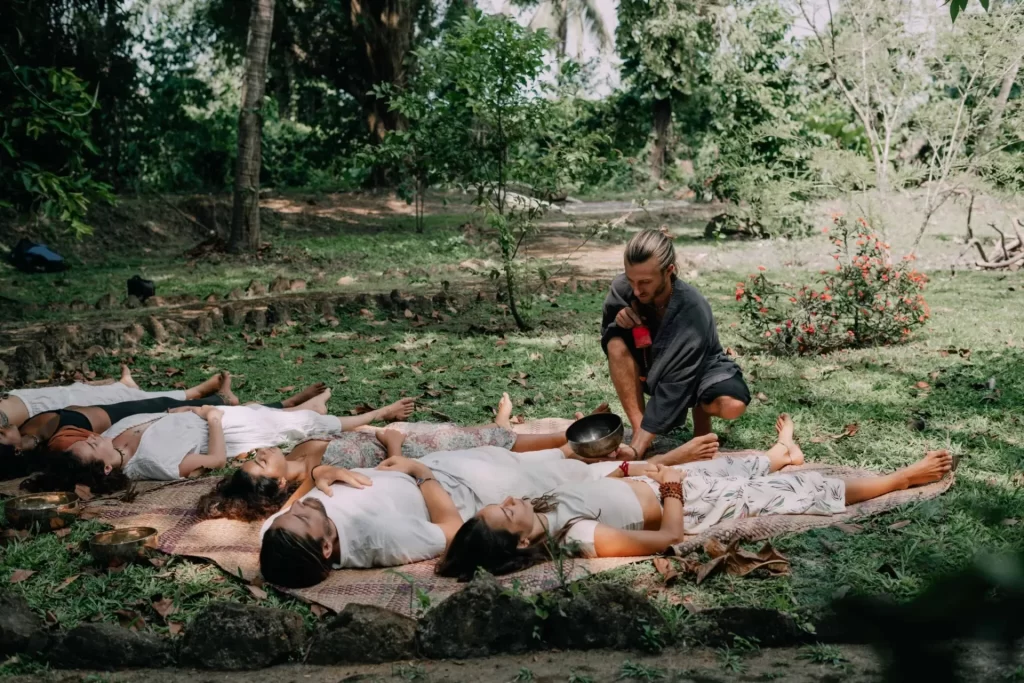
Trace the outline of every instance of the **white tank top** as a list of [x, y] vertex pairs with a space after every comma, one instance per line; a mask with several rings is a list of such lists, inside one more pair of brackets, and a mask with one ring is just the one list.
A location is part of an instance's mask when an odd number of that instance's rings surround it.
[[580, 517], [589, 518], [589, 524], [584, 519], [574, 523], [567, 535], [567, 540], [576, 543], [584, 556], [594, 556], [594, 531], [598, 523], [625, 530], [642, 530], [644, 526], [643, 510], [632, 488], [621, 479], [604, 477], [599, 479], [560, 486], [551, 491], [558, 508], [547, 515], [550, 533], [555, 535], [572, 520]]

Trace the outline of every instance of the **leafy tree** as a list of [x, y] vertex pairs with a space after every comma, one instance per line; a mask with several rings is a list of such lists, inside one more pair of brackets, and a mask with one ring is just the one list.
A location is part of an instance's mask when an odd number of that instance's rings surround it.
[[86, 221], [88, 206], [95, 201], [114, 202], [110, 187], [94, 179], [86, 168], [86, 159], [100, 152], [89, 136], [89, 123], [96, 104], [95, 95], [91, 95], [82, 81], [69, 69], [47, 69], [16, 66], [0, 48], [4, 62], [0, 67], [0, 92], [4, 93], [5, 104], [0, 112], [0, 208], [35, 214], [61, 224], [79, 238], [93, 231]]
[[568, 45], [568, 30], [571, 23], [578, 27], [578, 48], [576, 57], [579, 58], [585, 38], [590, 37], [594, 39], [602, 52], [608, 50], [612, 43], [612, 37], [596, 0], [542, 0], [530, 20], [529, 27], [534, 30], [546, 30], [554, 37], [557, 57], [560, 63], [567, 55]]

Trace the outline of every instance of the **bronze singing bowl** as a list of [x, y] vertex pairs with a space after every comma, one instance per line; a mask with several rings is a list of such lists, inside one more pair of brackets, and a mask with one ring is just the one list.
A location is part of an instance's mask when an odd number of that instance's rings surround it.
[[600, 413], [587, 416], [573, 423], [568, 429], [566, 433], [570, 446], [577, 455], [588, 458], [602, 458], [614, 452], [623, 440], [624, 428], [622, 419], [617, 415], [610, 413]]
[[158, 533], [156, 529], [149, 527], [128, 527], [98, 533], [93, 536], [89, 543], [90, 550], [95, 559], [101, 564], [107, 564], [130, 561], [145, 556], [147, 549], [156, 549], [158, 541]]
[[7, 501], [5, 505], [5, 513], [9, 526], [19, 529], [30, 529], [37, 526], [40, 531], [56, 530], [70, 525], [79, 515], [79, 496], [72, 492], [48, 492], [20, 496]]

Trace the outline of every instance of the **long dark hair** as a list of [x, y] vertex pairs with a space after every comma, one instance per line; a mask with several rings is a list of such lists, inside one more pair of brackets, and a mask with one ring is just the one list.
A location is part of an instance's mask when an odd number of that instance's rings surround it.
[[331, 562], [323, 557], [321, 542], [310, 536], [301, 536], [284, 529], [270, 527], [263, 536], [260, 552], [260, 567], [263, 577], [271, 583], [290, 588], [305, 588], [318, 584], [327, 578], [331, 569]]
[[39, 457], [42, 463], [42, 471], [21, 483], [20, 488], [33, 492], [46, 491], [74, 491], [77, 485], [86, 485], [94, 496], [115, 492], [127, 488], [131, 481], [120, 468], [112, 470], [109, 474], [104, 472], [104, 463], [96, 461], [85, 464], [69, 452], [55, 453], [47, 451], [39, 451]]
[[213, 491], [201, 497], [197, 504], [199, 516], [206, 519], [225, 518], [250, 522], [265, 519], [280, 509], [294, 490], [300, 485], [296, 482], [286, 487], [281, 487], [278, 479], [264, 476], [253, 476], [239, 468], [232, 474], [223, 478]]
[[[522, 570], [553, 558], [552, 547], [561, 545], [573, 523], [583, 518], [574, 518], [554, 534], [547, 534], [538, 541], [524, 548], [519, 547], [521, 536], [502, 529], [492, 529], [479, 517], [473, 517], [460, 527], [446, 552], [436, 565], [435, 571], [439, 576], [452, 577], [464, 582], [471, 580], [480, 568], [494, 575], [502, 575]], [[533, 500], [528, 499], [537, 515], [554, 511], [557, 503], [552, 496], [547, 495]]]

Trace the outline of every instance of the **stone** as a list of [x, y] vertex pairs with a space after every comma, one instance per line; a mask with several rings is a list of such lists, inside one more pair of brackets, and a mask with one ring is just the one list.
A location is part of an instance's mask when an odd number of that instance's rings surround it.
[[99, 345], [94, 345], [89, 347], [84, 351], [86, 359], [90, 359], [98, 357], [105, 357], [108, 355], [106, 350], [103, 346]]
[[270, 289], [270, 293], [282, 293], [290, 291], [291, 285], [291, 281], [283, 276], [279, 276], [271, 282]]
[[133, 347], [140, 343], [145, 336], [146, 332], [144, 327], [138, 323], [133, 323], [124, 329], [122, 339], [125, 346]]
[[164, 325], [169, 335], [173, 337], [185, 337], [188, 333], [188, 329], [179, 321], [172, 319], [168, 319], [164, 321]]
[[226, 295], [226, 299], [231, 300], [240, 300], [245, 298], [245, 293], [239, 288], [235, 288]]
[[300, 279], [294, 279], [290, 281], [290, 285], [289, 287], [290, 291], [297, 292], [305, 291], [307, 288], [307, 281]]
[[6, 594], [0, 597], [0, 656], [7, 656], [22, 653], [37, 651], [45, 647], [47, 640], [44, 620], [33, 612], [26, 601], [21, 596], [13, 594]]
[[251, 606], [218, 601], [209, 605], [195, 617], [183, 640], [180, 659], [183, 665], [216, 670], [244, 670], [261, 668], [284, 662], [301, 650], [305, 643], [305, 630], [302, 618], [298, 613], [288, 610]]
[[99, 298], [94, 306], [98, 310], [106, 310], [114, 308], [118, 306], [118, 300], [113, 294], [107, 293]]
[[223, 328], [225, 324], [223, 313], [220, 308], [214, 307], [208, 311], [208, 316], [215, 331]]
[[48, 655], [49, 663], [58, 668], [72, 669], [76, 668], [108, 670], [131, 668], [156, 668], [174, 665], [173, 647], [170, 642], [153, 633], [137, 632], [112, 624], [102, 623], [85, 623], [76, 627], [64, 635]]
[[169, 335], [163, 323], [155, 317], [151, 316], [147, 321], [148, 329], [150, 333], [158, 343], [164, 343], [169, 339]]
[[644, 596], [626, 587], [614, 584], [596, 583], [574, 595], [558, 598], [555, 606], [548, 610], [549, 616], [545, 624], [545, 640], [554, 647], [565, 649], [587, 649], [604, 648], [624, 650], [633, 649], [649, 649], [657, 647], [667, 630], [664, 619], [652, 603]]
[[200, 315], [194, 318], [193, 318], [189, 325], [196, 335], [201, 337], [209, 335], [213, 332], [213, 323], [209, 316], [205, 315]]
[[244, 313], [238, 306], [226, 305], [221, 308], [222, 318], [227, 326], [237, 326], [242, 324], [245, 318]]
[[267, 287], [260, 281], [253, 279], [250, 282], [245, 291], [246, 296], [251, 297], [256, 297], [265, 296], [267, 293]]
[[219, 301], [219, 297], [215, 293], [211, 293], [205, 298], [205, 302], [211, 304], [215, 304]]
[[142, 301], [138, 297], [133, 295], [129, 295], [125, 302], [125, 307], [129, 309], [137, 309], [142, 307], [143, 305]]
[[0, 360], [0, 380], [6, 380], [9, 375], [9, 367], [4, 361]]
[[291, 313], [287, 305], [282, 302], [276, 302], [267, 307], [267, 324], [271, 326], [290, 323], [292, 319]]
[[246, 326], [259, 331], [266, 329], [268, 325], [267, 309], [252, 309], [246, 314], [245, 321]]
[[703, 610], [700, 614], [708, 625], [709, 631], [704, 639], [710, 646], [725, 646], [733, 644], [735, 636], [756, 640], [761, 647], [777, 647], [790, 646], [814, 640], [813, 636], [802, 628], [792, 615], [774, 609], [747, 607], [727, 607]]
[[13, 365], [17, 374], [16, 379], [23, 383], [28, 384], [49, 377], [52, 371], [52, 363], [48, 360], [44, 346], [36, 341], [17, 347], [14, 354]]
[[347, 286], [353, 284], [357, 281], [357, 278], [353, 276], [343, 276], [336, 281], [337, 286]]
[[412, 619], [379, 607], [350, 603], [332, 622], [320, 629], [314, 637], [306, 663], [317, 665], [334, 665], [348, 663], [378, 663], [412, 659], [416, 657], [416, 622]]
[[121, 332], [118, 328], [105, 326], [100, 329], [100, 340], [103, 345], [109, 348], [116, 348], [119, 344], [122, 337]]
[[421, 650], [427, 657], [459, 659], [484, 656], [497, 653], [520, 653], [537, 647], [539, 640], [534, 636], [544, 625], [532, 605], [521, 597], [508, 594], [493, 577], [485, 576], [473, 580], [467, 587], [428, 612], [419, 624], [418, 637]]

